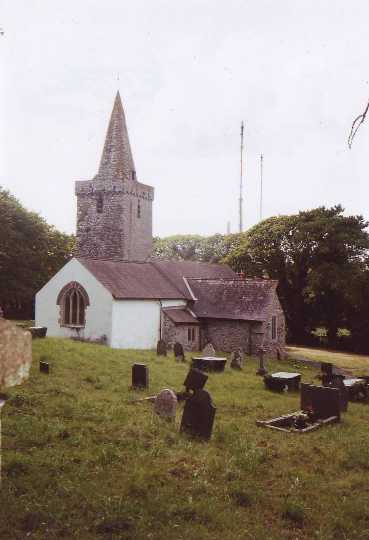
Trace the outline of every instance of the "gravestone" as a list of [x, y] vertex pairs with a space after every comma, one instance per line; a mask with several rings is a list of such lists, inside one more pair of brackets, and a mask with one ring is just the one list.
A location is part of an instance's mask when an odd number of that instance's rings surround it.
[[176, 342], [173, 349], [174, 351], [175, 360], [184, 362], [185, 360], [184, 350], [182, 344], [178, 342]]
[[231, 359], [230, 357], [231, 362], [230, 363], [230, 367], [234, 369], [242, 369], [243, 359], [243, 355], [241, 349], [239, 349], [231, 353]]
[[167, 345], [165, 341], [161, 339], [157, 342], [157, 355], [160, 356], [167, 356]]
[[331, 382], [326, 386], [339, 389], [340, 395], [341, 412], [346, 412], [348, 407], [348, 400], [349, 398], [348, 391], [344, 383], [344, 376], [340, 375], [333, 375]]
[[267, 371], [265, 366], [264, 355], [265, 351], [264, 347], [260, 347], [258, 351], [259, 365], [259, 367], [256, 373], [258, 375], [262, 375], [260, 376], [266, 375]]
[[14, 324], [4, 319], [0, 319], [0, 387], [10, 387], [20, 384], [28, 378], [32, 359], [32, 352], [31, 337], [30, 333], [19, 328]]
[[213, 405], [210, 394], [202, 389], [196, 391], [193, 396], [188, 399], [185, 403], [184, 409], [181, 422], [180, 430], [188, 433], [196, 437], [207, 439], [211, 438], [212, 431], [216, 409]]
[[41, 373], [49, 374], [50, 372], [50, 368], [49, 363], [44, 361], [40, 361], [39, 364], [39, 369]]
[[309, 414], [314, 416], [317, 419], [323, 419], [331, 417], [336, 417], [340, 420], [341, 404], [340, 391], [336, 388], [325, 387], [321, 386], [317, 386], [301, 383], [301, 409]]
[[141, 364], [137, 363], [132, 366], [132, 387], [135, 388], [148, 388], [149, 386], [149, 371], [148, 367], [144, 364]]
[[191, 390], [196, 391], [204, 388], [208, 378], [208, 376], [200, 370], [195, 368], [191, 368], [188, 373], [184, 382], [184, 385], [187, 391]]
[[209, 357], [213, 357], [217, 354], [216, 353], [214, 346], [210, 343], [207, 343], [202, 352], [203, 354], [203, 356]]
[[176, 395], [172, 390], [168, 389], [164, 389], [157, 395], [154, 404], [154, 409], [155, 413], [162, 417], [174, 420], [176, 415], [176, 410], [178, 401]]
[[331, 381], [333, 377], [333, 364], [331, 363], [325, 362], [321, 362], [321, 366], [322, 380], [323, 386], [324, 386], [328, 385]]

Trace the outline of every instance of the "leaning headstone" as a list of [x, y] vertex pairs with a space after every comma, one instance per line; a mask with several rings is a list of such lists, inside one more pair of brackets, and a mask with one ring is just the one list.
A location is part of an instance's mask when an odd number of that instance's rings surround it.
[[178, 401], [176, 395], [172, 390], [168, 389], [164, 389], [157, 395], [154, 404], [154, 409], [155, 413], [161, 417], [166, 418], [173, 420], [175, 419], [177, 406]]
[[41, 373], [49, 374], [50, 372], [50, 368], [49, 363], [44, 361], [40, 361], [39, 364], [39, 369]]
[[216, 353], [214, 346], [211, 343], [207, 343], [202, 352], [203, 356], [208, 357], [213, 357], [217, 354]]
[[211, 438], [212, 431], [216, 409], [213, 405], [210, 394], [205, 390], [197, 390], [193, 396], [186, 401], [181, 422], [180, 430], [188, 433], [196, 437], [207, 439]]
[[242, 369], [242, 367], [243, 359], [242, 352], [239, 348], [238, 350], [231, 353], [231, 358], [230, 367], [234, 369]]
[[188, 373], [184, 382], [184, 385], [187, 391], [191, 391], [189, 390], [196, 391], [202, 389], [205, 385], [207, 381], [208, 376], [200, 370], [195, 368], [191, 368]]
[[135, 388], [148, 388], [149, 386], [149, 372], [148, 367], [144, 364], [139, 364], [137, 363], [132, 366], [132, 387]]
[[[1, 318], [0, 321], [0, 389], [21, 384], [28, 378], [32, 360], [32, 352], [31, 337], [30, 333], [19, 328], [14, 324]], [[0, 419], [0, 485], [1, 483], [1, 417]], [[6, 401], [0, 398], [0, 414], [2, 408]]]
[[184, 362], [185, 360], [184, 350], [182, 344], [178, 342], [177, 341], [174, 345], [173, 349], [175, 358], [177, 361], [181, 361]]
[[160, 356], [167, 356], [167, 345], [165, 341], [161, 339], [157, 342], [157, 355]]
[[259, 365], [258, 369], [256, 373], [258, 375], [264, 376], [267, 372], [265, 365], [264, 355], [265, 351], [264, 347], [260, 347], [258, 351]]

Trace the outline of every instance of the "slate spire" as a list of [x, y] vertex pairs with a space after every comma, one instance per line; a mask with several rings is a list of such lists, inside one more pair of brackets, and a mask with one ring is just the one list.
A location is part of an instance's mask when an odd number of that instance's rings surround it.
[[98, 177], [111, 180], [117, 179], [128, 180], [136, 180], [135, 166], [132, 155], [124, 112], [122, 102], [118, 90], [111, 115], [99, 168]]

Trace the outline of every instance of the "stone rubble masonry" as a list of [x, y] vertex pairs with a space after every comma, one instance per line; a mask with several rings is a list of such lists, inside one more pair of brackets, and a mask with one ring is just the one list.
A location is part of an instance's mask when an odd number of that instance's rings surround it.
[[32, 359], [31, 333], [20, 328], [13, 323], [4, 319], [0, 319], [0, 388], [4, 388], [18, 385], [28, 378]]
[[137, 182], [136, 173], [131, 151], [124, 113], [120, 97], [118, 92], [112, 112], [98, 173], [91, 181], [76, 181], [75, 191], [77, 198], [77, 232], [76, 255], [82, 257], [89, 257], [138, 261], [144, 261], [149, 257], [152, 247], [152, 202], [154, 198], [154, 191], [153, 187]]
[[[168, 348], [172, 349], [175, 343], [178, 342], [182, 344], [184, 351], [196, 351], [200, 350], [199, 335], [199, 326], [194, 324], [195, 325], [185, 324], [176, 324], [164, 313], [162, 313], [162, 332], [163, 338], [167, 344]], [[189, 341], [188, 339], [188, 328], [195, 328], [195, 341]]]

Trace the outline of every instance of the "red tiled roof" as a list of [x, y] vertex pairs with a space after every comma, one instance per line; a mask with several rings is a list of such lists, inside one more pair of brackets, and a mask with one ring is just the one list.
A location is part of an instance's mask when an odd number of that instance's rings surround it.
[[184, 308], [163, 308], [163, 312], [176, 324], [199, 324], [199, 322], [196, 317], [195, 318], [187, 308], [183, 307]]
[[91, 272], [101, 284], [105, 286], [116, 299], [192, 299], [191, 294], [182, 277], [207, 277], [211, 278], [222, 277], [231, 277], [235, 275], [227, 265], [217, 265], [184, 261], [165, 261], [131, 262], [116, 260], [85, 258], [78, 257], [77, 260]]
[[188, 279], [189, 285], [196, 299], [191, 309], [198, 318], [213, 318], [262, 321], [267, 319], [268, 309], [275, 293], [278, 282], [273, 280], [248, 279]]

